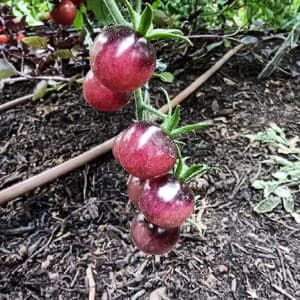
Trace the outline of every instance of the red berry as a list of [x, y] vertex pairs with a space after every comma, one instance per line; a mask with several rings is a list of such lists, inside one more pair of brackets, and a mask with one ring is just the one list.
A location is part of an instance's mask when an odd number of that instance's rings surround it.
[[140, 215], [135, 216], [132, 222], [130, 232], [131, 237], [136, 247], [140, 250], [148, 254], [159, 255], [165, 254], [170, 251], [177, 242], [180, 234], [179, 227], [166, 229], [164, 228], [160, 228], [150, 223], [146, 220], [142, 214], [138, 214]]
[[144, 181], [137, 177], [132, 176], [130, 175], [128, 179], [127, 186], [127, 190], [128, 196], [133, 205], [137, 207], [139, 202], [141, 190], [143, 185]]
[[140, 193], [139, 207], [149, 222], [161, 227], [171, 228], [180, 226], [191, 214], [194, 208], [194, 197], [192, 191], [186, 183], [175, 179], [172, 175], [168, 174], [159, 178], [152, 179], [145, 182]]
[[132, 91], [144, 85], [151, 77], [155, 68], [156, 56], [155, 51], [151, 44], [147, 42], [147, 40], [139, 34], [135, 32], [130, 28], [125, 26], [111, 26], [102, 31], [96, 38], [90, 52], [90, 56], [91, 68], [99, 80], [104, 85], [113, 90], [120, 91]]
[[5, 34], [0, 34], [0, 44], [4, 44], [8, 43], [9, 39], [7, 35]]
[[129, 101], [130, 97], [130, 93], [121, 93], [115, 92], [107, 88], [100, 83], [95, 77], [92, 71], [89, 71], [86, 76], [83, 85], [83, 93], [84, 97], [89, 104], [97, 110], [103, 112], [116, 111], [120, 109]]
[[75, 18], [77, 12], [76, 7], [72, 1], [70, 0], [64, 0], [58, 4], [54, 9], [52, 12], [52, 17], [56, 23], [61, 25], [66, 26], [72, 25], [73, 22]]
[[175, 142], [163, 132], [161, 128], [151, 123], [143, 122], [139, 122], [131, 125], [124, 131], [119, 134], [122, 135], [114, 141], [113, 148], [113, 152], [115, 159], [119, 161], [125, 170], [132, 175], [141, 179], [149, 179], [163, 175], [170, 171], [175, 163], [177, 155]]

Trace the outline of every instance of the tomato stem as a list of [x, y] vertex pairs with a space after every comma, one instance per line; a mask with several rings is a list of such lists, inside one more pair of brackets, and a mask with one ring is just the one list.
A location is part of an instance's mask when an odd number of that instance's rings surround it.
[[156, 109], [150, 105], [143, 103], [143, 109], [150, 112], [151, 113], [157, 116], [163, 120], [164, 120], [168, 117], [165, 114], [160, 111]]
[[143, 97], [141, 88], [140, 88], [134, 91], [135, 104], [136, 110], [136, 117], [137, 121], [139, 121], [143, 120], [143, 105], [144, 105], [143, 101]]
[[122, 25], [127, 25], [127, 27], [129, 23], [126, 21], [121, 12], [115, 0], [104, 0], [104, 2], [110, 13], [113, 19], [115, 24]]

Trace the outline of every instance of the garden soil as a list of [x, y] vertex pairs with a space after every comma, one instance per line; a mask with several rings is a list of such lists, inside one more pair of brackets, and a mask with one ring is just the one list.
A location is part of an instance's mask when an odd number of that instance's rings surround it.
[[[126, 193], [127, 174], [109, 153], [82, 167], [54, 181], [0, 207], [0, 299], [89, 299], [132, 299], [171, 300], [180, 299], [222, 300], [233, 299], [300, 299], [300, 225], [279, 206], [270, 214], [258, 215], [252, 209], [262, 198], [262, 194], [250, 186], [254, 180], [270, 178], [273, 169], [261, 163], [269, 154], [276, 153], [275, 148], [250, 141], [246, 136], [265, 130], [272, 121], [284, 129], [288, 137], [300, 136], [300, 78], [290, 76], [283, 70], [277, 70], [268, 80], [260, 81], [256, 78], [264, 65], [255, 49], [241, 51], [200, 88], [181, 104], [182, 125], [208, 119], [215, 119], [213, 127], [182, 137], [183, 153], [190, 157], [190, 162], [199, 162], [218, 167], [217, 171], [196, 179], [191, 185], [199, 199], [193, 217], [202, 227], [201, 233], [189, 224], [182, 226], [179, 243], [169, 254], [161, 256], [145, 255], [135, 248], [129, 236], [130, 221], [137, 212], [129, 203]], [[73, 84], [69, 89], [49, 94], [41, 101], [31, 101], [0, 114], [0, 189], [4, 188], [61, 163], [105, 141], [127, 127], [135, 117], [133, 101], [118, 113], [98, 113], [84, 102], [80, 85]], [[195, 59], [199, 52], [174, 60], [172, 71], [180, 71], [174, 83], [163, 85], [173, 97], [192, 82], [222, 56], [222, 51], [217, 50], [204, 61]], [[31, 93], [34, 85], [31, 80], [6, 85], [0, 95], [0, 104]], [[163, 103], [163, 96], [159, 88], [162, 84], [154, 80], [151, 89], [152, 101], [156, 105]], [[295, 191], [296, 210], [300, 209], [300, 193]], [[295, 59], [297, 50], [290, 54]]]

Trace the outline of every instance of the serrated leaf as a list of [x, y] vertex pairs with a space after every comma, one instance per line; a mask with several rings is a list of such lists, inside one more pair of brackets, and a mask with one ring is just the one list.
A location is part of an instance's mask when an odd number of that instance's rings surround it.
[[260, 202], [254, 207], [254, 211], [258, 213], [258, 214], [271, 212], [274, 209], [281, 203], [281, 199], [278, 197], [274, 196], [270, 196], [270, 197], [265, 199]]
[[43, 80], [39, 82], [36, 86], [34, 90], [33, 99], [34, 100], [38, 100], [42, 98], [43, 98], [47, 91], [47, 88], [48, 84], [46, 80]]
[[45, 49], [47, 48], [48, 38], [43, 36], [28, 36], [30, 37], [25, 37], [22, 39], [22, 43], [23, 42], [31, 48], [36, 49]]
[[3, 59], [0, 59], [0, 80], [12, 77], [13, 76], [16, 74], [16, 70], [14, 66], [10, 63]]
[[73, 55], [72, 50], [68, 49], [59, 49], [55, 51], [54, 54], [57, 58], [65, 59], [69, 59], [73, 57]]
[[167, 83], [171, 83], [173, 82], [175, 78], [173, 74], [169, 72], [164, 72], [160, 73], [154, 73], [154, 77], [156, 77], [163, 81], [163, 82]]
[[282, 199], [283, 205], [284, 208], [286, 212], [291, 213], [295, 212], [294, 211], [294, 200], [292, 196], [292, 194], [290, 197], [284, 198]]

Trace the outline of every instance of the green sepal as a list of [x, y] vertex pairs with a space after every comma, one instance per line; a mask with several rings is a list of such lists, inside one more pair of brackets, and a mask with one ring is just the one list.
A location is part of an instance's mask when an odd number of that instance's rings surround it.
[[205, 122], [201, 122], [194, 124], [186, 125], [172, 130], [169, 134], [170, 137], [174, 139], [180, 136], [189, 132], [193, 132], [196, 130], [206, 128], [212, 125], [214, 123], [211, 121], [203, 121]]
[[138, 26], [137, 31], [138, 32], [143, 36], [146, 36], [148, 31], [152, 29], [153, 14], [153, 10], [151, 6], [147, 3], [145, 8], [141, 15]]
[[180, 30], [174, 29], [153, 29], [147, 33], [145, 37], [147, 40], [151, 40], [170, 39], [177, 39], [182, 40], [186, 42], [190, 45], [193, 46], [192, 42], [186, 37], [183, 34]]
[[162, 124], [161, 127], [164, 132], [168, 135], [171, 136], [172, 132], [176, 129], [174, 129], [178, 124], [180, 120], [180, 105], [176, 106], [174, 113], [170, 114], [168, 114], [166, 118]]
[[123, 0], [125, 5], [127, 9], [128, 10], [132, 25], [133, 25], [133, 29], [136, 31], [138, 31], [138, 29], [140, 22], [141, 17], [139, 13], [136, 12], [131, 4], [128, 0]]

